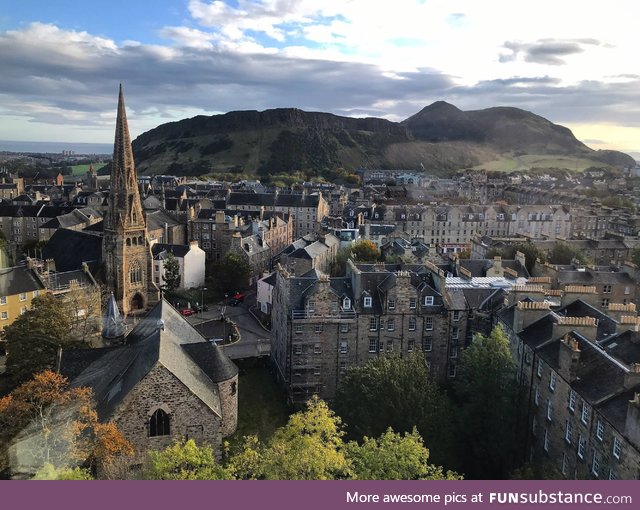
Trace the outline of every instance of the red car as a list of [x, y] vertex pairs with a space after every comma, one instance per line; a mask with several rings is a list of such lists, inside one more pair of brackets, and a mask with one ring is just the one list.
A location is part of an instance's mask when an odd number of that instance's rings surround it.
[[195, 312], [195, 311], [191, 309], [187, 308], [183, 309], [181, 309], [180, 312], [183, 316], [190, 316], [196, 313]]
[[235, 300], [239, 302], [243, 302], [245, 297], [245, 295], [241, 293], [237, 293], [233, 295], [231, 299]]

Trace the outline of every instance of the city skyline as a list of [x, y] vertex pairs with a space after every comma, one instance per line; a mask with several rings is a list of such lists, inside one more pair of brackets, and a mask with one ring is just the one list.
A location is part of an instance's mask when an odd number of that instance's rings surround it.
[[444, 99], [465, 111], [502, 105], [523, 108], [570, 128], [589, 147], [640, 152], [639, 134], [640, 74], [632, 65], [635, 60], [634, 23], [640, 13], [640, 5], [631, 1], [615, 2], [604, 11], [596, 2], [540, 2], [528, 5], [497, 0], [489, 2], [405, 0], [389, 5], [356, 0], [315, 2], [166, 0], [134, 3], [97, 1], [85, 5], [65, 0], [50, 5], [30, 0], [17, 3], [0, 0], [0, 65], [6, 74], [0, 86], [0, 139], [109, 143], [113, 140], [114, 106], [118, 82], [125, 85], [133, 137], [162, 123], [202, 114], [210, 115], [229, 111], [291, 107], [350, 116], [375, 116], [400, 121], [435, 101]]

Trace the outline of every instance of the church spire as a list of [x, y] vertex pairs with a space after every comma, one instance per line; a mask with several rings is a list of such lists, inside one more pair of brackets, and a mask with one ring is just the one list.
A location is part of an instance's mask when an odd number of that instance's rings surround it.
[[111, 177], [111, 188], [115, 186], [121, 188], [129, 186], [137, 186], [134, 161], [125, 106], [122, 84], [120, 84], [118, 101], [116, 125]]

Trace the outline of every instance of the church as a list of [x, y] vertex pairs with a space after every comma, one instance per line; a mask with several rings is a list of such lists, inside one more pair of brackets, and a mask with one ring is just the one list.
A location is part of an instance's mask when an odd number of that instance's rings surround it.
[[124, 315], [139, 313], [159, 301], [159, 290], [152, 280], [152, 257], [148, 234], [140, 196], [126, 113], [123, 90], [120, 84], [118, 103], [114, 147], [110, 183], [108, 209], [104, 218], [102, 249], [106, 285], [113, 292], [119, 307]]

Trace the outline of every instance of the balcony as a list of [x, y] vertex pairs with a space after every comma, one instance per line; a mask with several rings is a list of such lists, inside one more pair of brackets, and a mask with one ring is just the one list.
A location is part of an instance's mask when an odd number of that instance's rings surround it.
[[356, 312], [353, 310], [346, 310], [340, 309], [340, 310], [322, 314], [314, 310], [291, 310], [291, 317], [293, 321], [302, 320], [332, 320], [330, 321], [339, 320], [356, 320]]

